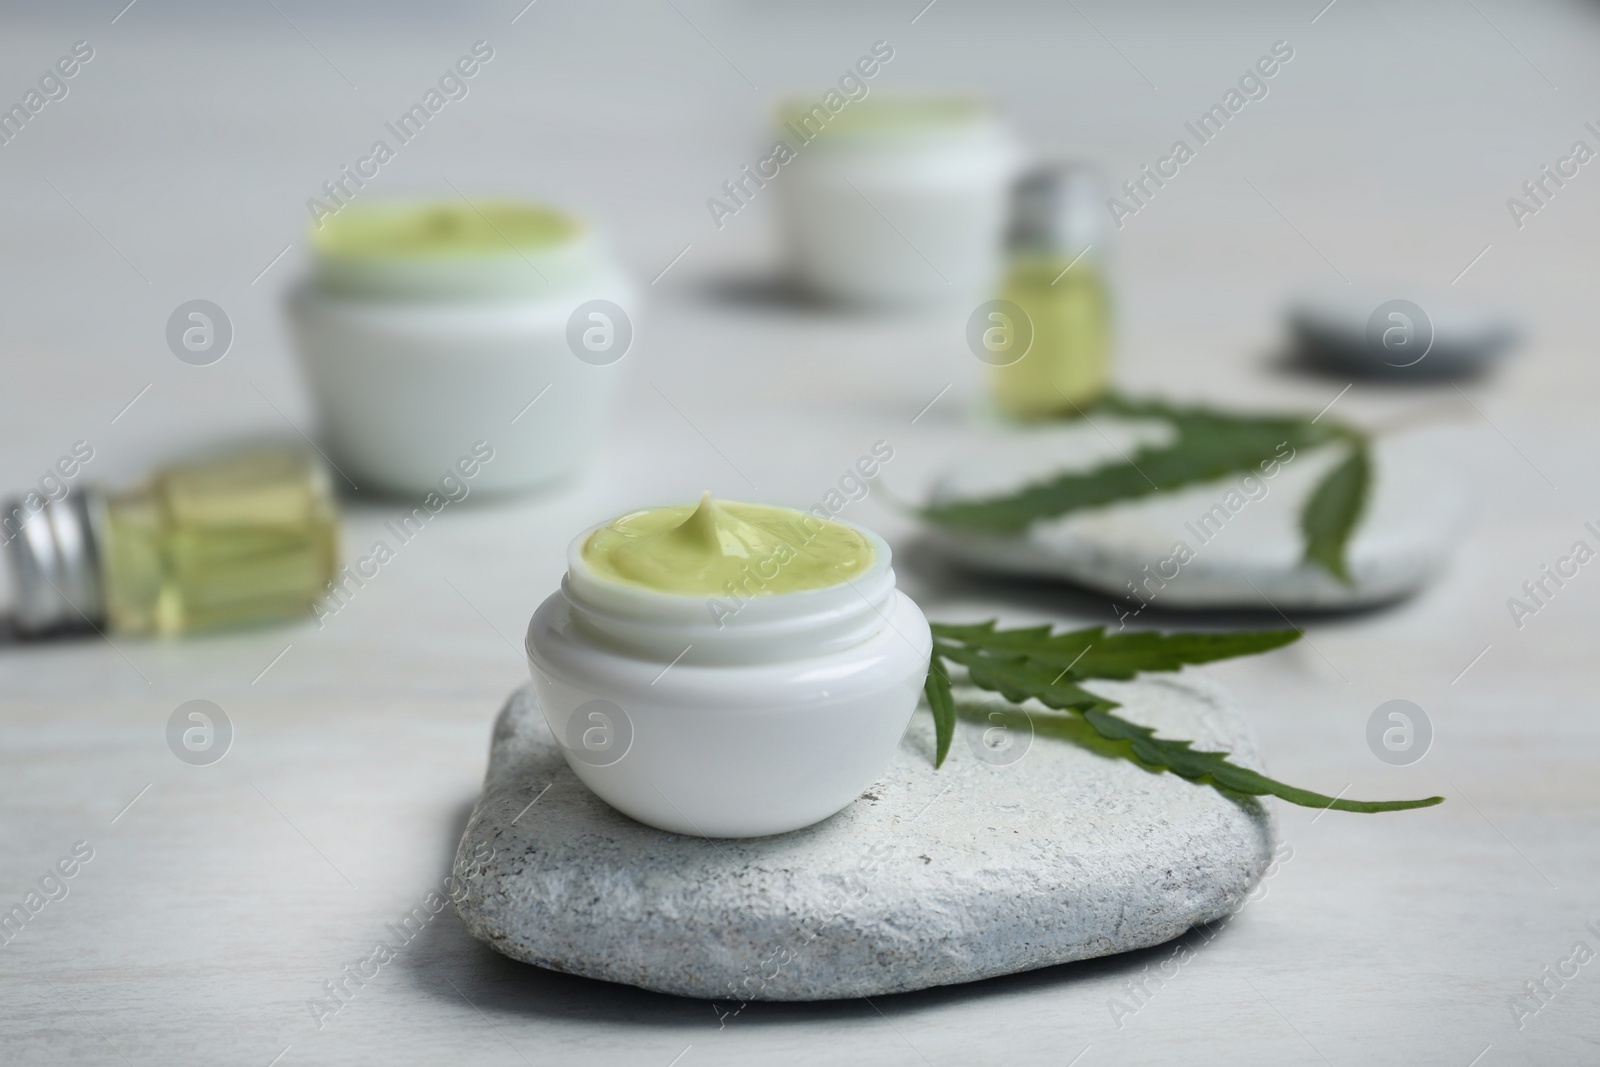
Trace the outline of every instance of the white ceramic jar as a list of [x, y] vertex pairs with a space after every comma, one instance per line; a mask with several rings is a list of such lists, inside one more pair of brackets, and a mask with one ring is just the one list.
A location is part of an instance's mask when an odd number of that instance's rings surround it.
[[289, 297], [290, 318], [319, 416], [321, 440], [334, 464], [362, 489], [413, 495], [432, 490], [476, 441], [488, 442], [495, 457], [474, 477], [474, 489], [498, 494], [535, 489], [576, 471], [605, 432], [626, 353], [633, 340], [633, 290], [586, 226], [567, 215], [538, 205], [499, 201], [349, 205], [313, 235], [317, 255], [312, 275]]
[[942, 96], [874, 96], [845, 106], [824, 125], [819, 111], [798, 100], [780, 109], [778, 134], [795, 152], [774, 183], [792, 274], [801, 287], [826, 300], [853, 304], [894, 306], [988, 299], [998, 285], [1010, 187], [1022, 161], [1018, 146], [991, 106], [977, 99]]
[[588, 787], [622, 813], [666, 831], [708, 837], [755, 837], [803, 828], [840, 811], [870, 786], [884, 771], [918, 704], [932, 648], [929, 624], [916, 604], [896, 589], [889, 545], [864, 529], [874, 549], [873, 563], [855, 579], [821, 588], [751, 597], [734, 614], [713, 610], [706, 597], [663, 593], [601, 577], [584, 559], [583, 546], [598, 526], [572, 541], [563, 586], [538, 608], [527, 631], [526, 646], [538, 701], [570, 767]]

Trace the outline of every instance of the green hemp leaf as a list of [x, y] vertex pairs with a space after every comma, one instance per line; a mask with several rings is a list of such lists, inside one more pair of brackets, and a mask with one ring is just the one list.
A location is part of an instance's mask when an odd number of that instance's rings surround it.
[[1347, 458], [1333, 468], [1311, 495], [1301, 513], [1301, 527], [1306, 539], [1304, 560], [1322, 566], [1347, 586], [1354, 584], [1346, 566], [1345, 549], [1364, 510], [1371, 479], [1371, 464], [1368, 447], [1364, 442], [1355, 442]]
[[[1228, 761], [1227, 754], [1195, 750], [1190, 741], [1158, 738], [1153, 731], [1111, 713], [1119, 705], [1081, 687], [1080, 682], [1096, 679], [1126, 680], [1143, 672], [1180, 670], [1183, 666], [1269, 651], [1299, 639], [1296, 630], [1249, 631], [1228, 633], [1108, 633], [1101, 627], [1055, 633], [1050, 626], [999, 630], [993, 620], [975, 625], [932, 624], [933, 652], [925, 691], [934, 714], [936, 731], [936, 768], [947, 758], [957, 716], [948, 665], [964, 667], [971, 685], [997, 693], [1016, 706], [1032, 698], [1054, 710], [1080, 717], [1111, 752], [1151, 770], [1166, 770], [1194, 782], [1237, 793], [1274, 796], [1301, 806], [1365, 813], [1403, 810], [1440, 804], [1444, 797], [1399, 801], [1353, 801], [1290, 786]], [[1041, 732], [1071, 735], [1070, 716], [1047, 715]]]
[[1166, 421], [1176, 433], [1171, 442], [1157, 446], [1145, 446], [1120, 460], [1085, 471], [1062, 473], [1005, 495], [933, 505], [921, 509], [922, 518], [945, 527], [999, 535], [1018, 535], [1033, 523], [1086, 509], [1214, 481], [1236, 474], [1255, 473], [1303, 449], [1345, 441], [1352, 453], [1322, 480], [1302, 510], [1301, 525], [1306, 538], [1305, 561], [1324, 568], [1342, 583], [1351, 584], [1343, 553], [1362, 514], [1371, 482], [1368, 438], [1353, 427], [1318, 417], [1240, 415], [1206, 408], [1133, 400], [1113, 395], [1103, 398], [1089, 413]]

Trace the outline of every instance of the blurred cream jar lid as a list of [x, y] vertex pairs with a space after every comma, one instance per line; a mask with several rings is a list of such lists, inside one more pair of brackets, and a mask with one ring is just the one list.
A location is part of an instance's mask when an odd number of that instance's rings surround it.
[[873, 305], [925, 304], [986, 299], [998, 284], [1010, 188], [1022, 161], [1020, 146], [991, 103], [978, 96], [945, 93], [883, 93], [845, 104], [836, 114], [806, 97], [791, 98], [778, 108], [776, 134], [794, 152], [775, 181], [791, 272], [798, 283], [816, 295], [838, 302]]
[[291, 323], [319, 416], [322, 440], [333, 464], [360, 488], [410, 496], [436, 490], [442, 478], [461, 479], [462, 456], [492, 454], [491, 460], [476, 464], [471, 487], [494, 494], [536, 489], [573, 473], [593, 451], [607, 427], [623, 361], [633, 342], [634, 291], [588, 226], [564, 211], [527, 201], [458, 199], [351, 203], [312, 232], [315, 264], [288, 301]]
[[[920, 609], [896, 588], [889, 545], [869, 530], [787, 508], [731, 504], [721, 506], [765, 515], [794, 533], [783, 542], [804, 552], [808, 536], [824, 525], [857, 540], [865, 552], [857, 572], [820, 586], [765, 593], [762, 584], [782, 585], [783, 553], [753, 552], [725, 588], [708, 593], [664, 592], [620, 577], [586, 550], [600, 536], [653, 513], [670, 513], [674, 521], [709, 506], [705, 497], [700, 504], [631, 513], [581, 533], [569, 546], [566, 579], [533, 615], [525, 640], [535, 691], [546, 720], [572, 769], [591, 790], [627, 816], [666, 831], [708, 837], [755, 837], [803, 828], [842, 810], [884, 772], [917, 706], [927, 673], [932, 634]], [[738, 538], [723, 531], [725, 545]]]

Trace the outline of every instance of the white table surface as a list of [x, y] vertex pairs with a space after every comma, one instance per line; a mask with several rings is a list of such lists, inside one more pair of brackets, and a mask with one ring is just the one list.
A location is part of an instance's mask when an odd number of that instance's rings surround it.
[[[80, 839], [95, 856], [0, 954], [0, 1059], [9, 1064], [712, 1063], [1580, 1063], [1600, 1056], [1600, 962], [1588, 965], [1519, 1031], [1507, 1001], [1600, 925], [1594, 684], [1600, 576], [1586, 569], [1519, 631], [1505, 601], [1596, 520], [1594, 254], [1600, 231], [1600, 174], [1588, 166], [1518, 231], [1504, 201], [1600, 120], [1599, 21], [1592, 5], [1471, 0], [1389, 7], [1366, 0], [1229, 6], [968, 4], [756, 5], [692, 2], [591, 6], [514, 0], [446, 9], [183, 4], [114, 1], [45, 12], [7, 9], [0, 41], [0, 102], [9, 102], [80, 38], [97, 56], [0, 156], [0, 485], [26, 487], [80, 437], [97, 449], [87, 477], [127, 481], [163, 457], [235, 434], [291, 436], [310, 416], [279, 313], [282, 290], [305, 265], [305, 199], [480, 37], [497, 51], [474, 85], [383, 173], [384, 193], [460, 188], [543, 195], [598, 216], [642, 284], [688, 250], [649, 290], [620, 419], [585, 479], [537, 501], [449, 510], [328, 623], [170, 643], [125, 640], [0, 647], [0, 905], [8, 907]], [[964, 442], [980, 369], [960, 341], [965, 309], [920, 318], [815, 315], [751, 296], [775, 257], [769, 204], [758, 201], [718, 232], [703, 201], [764, 147], [761, 116], [772, 92], [828, 82], [879, 38], [897, 48], [880, 86], [968, 83], [991, 89], [1041, 148], [1103, 161], [1117, 181], [1153, 160], [1276, 39], [1297, 50], [1270, 88], [1116, 236], [1121, 380], [1135, 390], [1318, 409], [1347, 384], [1281, 369], [1279, 301], [1301, 283], [1405, 279], [1456, 290], [1515, 308], [1532, 326], [1531, 342], [1499, 376], [1455, 390], [1353, 387], [1335, 410], [1355, 420], [1453, 404], [1460, 462], [1477, 476], [1478, 521], [1442, 581], [1414, 601], [1359, 617], [1306, 619], [1309, 640], [1279, 654], [1215, 667], [1253, 715], [1272, 769], [1292, 782], [1353, 796], [1448, 795], [1441, 808], [1375, 818], [1279, 807], [1293, 856], [1254, 903], [1119, 1028], [1107, 1004], [1169, 949], [865, 1003], [752, 1006], [722, 1027], [713, 1006], [545, 972], [497, 957], [446, 912], [319, 1032], [305, 1003], [440, 883], [483, 771], [491, 716], [525, 672], [516, 644], [532, 607], [555, 586], [570, 534], [621, 509], [700, 491], [809, 505], [876, 439], [896, 449], [875, 495], [847, 511], [902, 548], [902, 582], [934, 617], [1109, 622], [1110, 605], [1056, 588], [987, 588], [917, 552], [888, 495], [910, 493]], [[207, 369], [178, 363], [161, 335], [171, 308], [197, 296], [221, 303], [238, 330], [228, 358]], [[163, 742], [167, 715], [194, 697], [221, 704], [238, 731], [228, 757], [205, 769], [180, 764]], [[1397, 696], [1422, 705], [1438, 734], [1426, 759], [1402, 769], [1375, 760], [1363, 738], [1370, 711]], [[349, 503], [346, 546], [364, 547], [398, 503]]]

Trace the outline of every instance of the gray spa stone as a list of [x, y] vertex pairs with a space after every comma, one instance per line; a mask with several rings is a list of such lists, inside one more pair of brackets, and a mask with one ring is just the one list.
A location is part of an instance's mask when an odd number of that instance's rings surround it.
[[1304, 358], [1336, 374], [1395, 380], [1441, 380], [1469, 377], [1487, 368], [1513, 350], [1523, 331], [1515, 319], [1482, 300], [1449, 293], [1419, 291], [1409, 285], [1344, 285], [1318, 288], [1300, 294], [1290, 301], [1287, 314], [1290, 331]]
[[[1152, 946], [1235, 910], [1266, 867], [1272, 850], [1272, 822], [1264, 805], [1090, 752], [1072, 742], [1017, 731], [985, 738], [982, 726], [963, 721], [943, 769], [934, 772], [932, 717], [920, 710], [883, 778], [842, 812], [810, 828], [764, 839], [709, 840], [657, 831], [619, 814], [587, 790], [565, 764], [528, 687], [513, 693], [495, 725], [486, 784], [462, 839], [455, 869], [466, 887], [457, 909], [471, 933], [508, 956], [550, 969], [715, 1001], [726, 1012], [747, 1001], [851, 998], [957, 983]], [[1190, 738], [1259, 770], [1250, 729], [1235, 703], [1204, 676], [1189, 672], [1093, 686], [1124, 705], [1124, 714], [1169, 736]]]

